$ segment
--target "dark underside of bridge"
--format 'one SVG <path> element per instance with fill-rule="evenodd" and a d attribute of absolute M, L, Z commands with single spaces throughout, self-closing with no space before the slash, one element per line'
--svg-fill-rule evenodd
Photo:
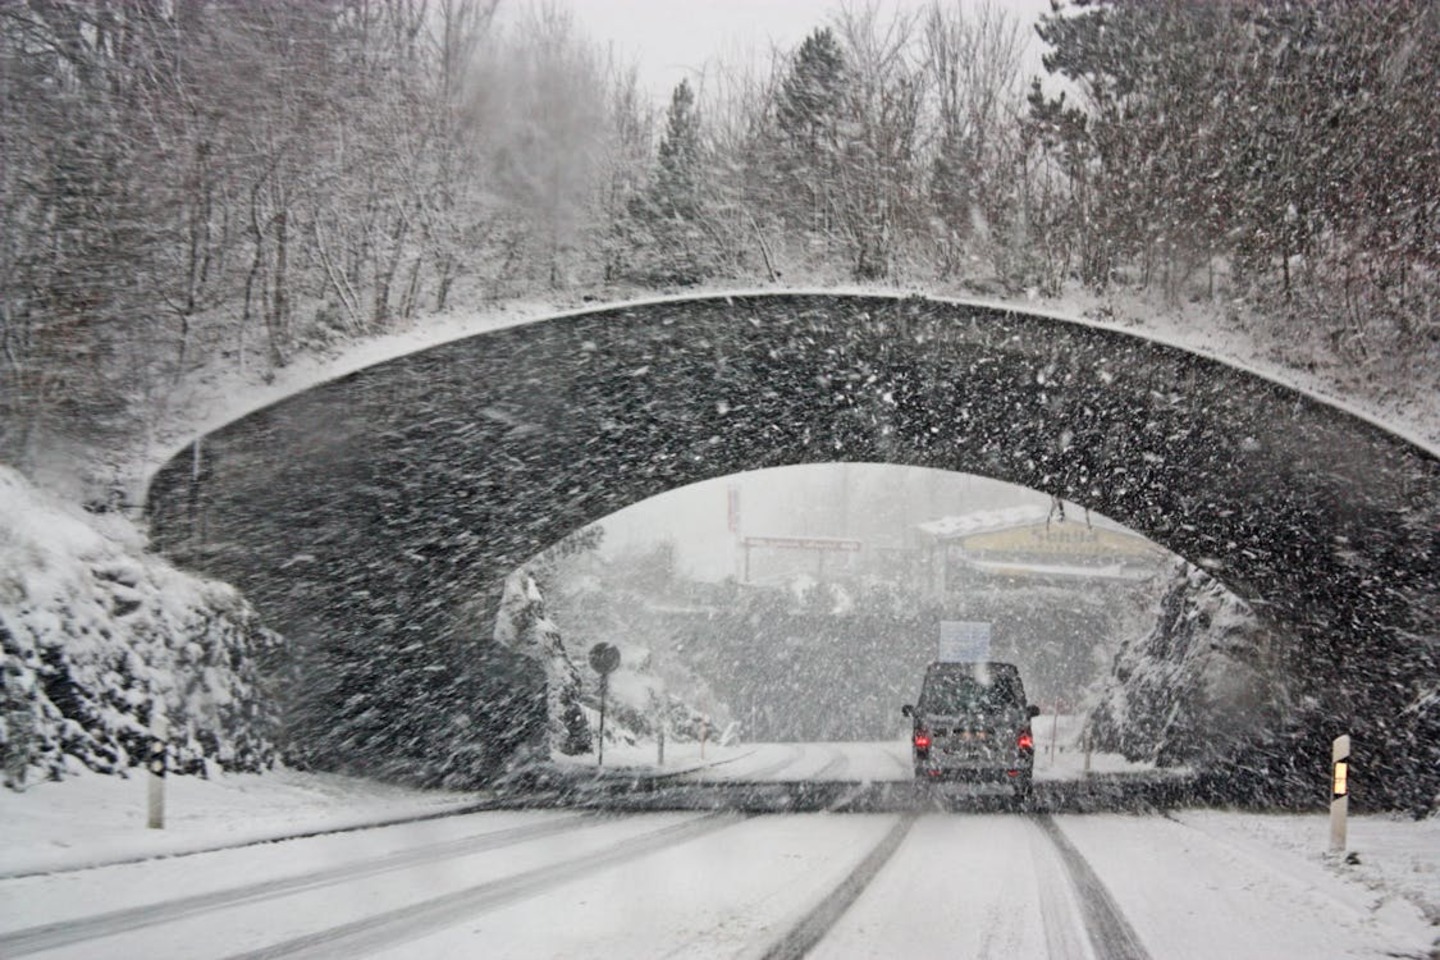
<path fill-rule="evenodd" d="M 148 499 L 155 543 L 185 564 L 238 585 L 291 643 L 301 694 L 293 696 L 290 751 L 319 764 L 356 770 L 411 761 L 440 776 L 490 775 L 535 728 L 534 671 L 485 636 L 501 578 L 545 547 L 620 508 L 680 486 L 745 470 L 815 462 L 885 462 L 979 474 L 1061 496 L 1114 518 L 1209 571 L 1260 610 L 1282 638 L 1275 655 L 1292 681 L 1294 730 L 1256 732 L 1255 747 L 1224 774 L 1239 797 L 1292 767 L 1309 776 L 1333 733 L 1353 732 L 1373 767 L 1415 781 L 1433 797 L 1440 759 L 1416 701 L 1435 684 L 1440 558 L 1440 461 L 1361 419 L 1250 373 L 1120 332 L 1001 310 L 917 298 L 779 294 L 705 298 L 606 308 L 486 333 L 368 368 L 273 405 L 211 434 L 156 475 Z"/>

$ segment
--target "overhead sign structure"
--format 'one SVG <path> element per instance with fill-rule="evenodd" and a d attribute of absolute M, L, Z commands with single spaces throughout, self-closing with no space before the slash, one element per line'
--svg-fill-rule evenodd
<path fill-rule="evenodd" d="M 983 662 L 990 660 L 991 632 L 991 623 L 971 621 L 941 621 L 940 626 L 938 660 L 945 662 Z"/>
<path fill-rule="evenodd" d="M 740 539 L 744 554 L 743 582 L 750 583 L 750 557 L 752 549 L 758 547 L 788 550 L 807 550 L 816 552 L 817 560 L 817 576 L 823 577 L 825 553 L 836 552 L 855 553 L 862 549 L 864 541 L 842 538 L 812 537 L 746 536 Z"/>
<path fill-rule="evenodd" d="M 794 537 L 746 536 L 743 541 L 745 546 L 750 547 L 758 546 L 785 549 L 797 549 L 853 552 L 862 549 L 862 541 L 849 539 L 821 537 Z"/>

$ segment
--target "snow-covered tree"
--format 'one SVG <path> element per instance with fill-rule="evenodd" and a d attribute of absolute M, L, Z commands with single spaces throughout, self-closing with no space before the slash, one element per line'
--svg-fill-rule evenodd
<path fill-rule="evenodd" d="M 581 708 L 581 680 L 579 672 L 567 652 L 558 626 L 546 616 L 544 598 L 533 576 L 523 568 L 511 574 L 506 580 L 495 625 L 495 641 L 501 645 L 531 657 L 543 666 L 547 683 L 547 733 L 551 749 L 566 755 L 586 754 L 591 748 L 591 733 Z"/>
<path fill-rule="evenodd" d="M 673 91 L 649 189 L 631 199 L 629 214 L 630 233 L 625 274 L 643 282 L 666 284 L 693 284 L 719 271 L 721 255 L 709 217 L 705 179 L 707 175 L 700 122 L 695 95 L 687 79 L 681 81 Z"/>

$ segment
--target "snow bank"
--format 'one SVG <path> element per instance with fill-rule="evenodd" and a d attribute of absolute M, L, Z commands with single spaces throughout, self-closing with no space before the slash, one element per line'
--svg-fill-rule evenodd
<path fill-rule="evenodd" d="M 280 638 L 262 627 L 255 612 L 232 587 L 185 574 L 143 551 L 144 538 L 122 517 L 89 515 L 42 494 L 11 468 L 0 467 L 0 647 L 3 651 L 4 684 L 0 734 L 7 784 L 18 789 L 32 773 L 55 779 L 81 768 L 120 774 L 143 759 L 157 732 L 159 712 L 167 718 L 171 769 L 191 773 L 220 769 L 252 772 L 272 765 L 274 717 L 258 678 L 257 661 L 280 646 Z"/>
<path fill-rule="evenodd" d="M 173 856 L 431 816 L 475 806 L 477 795 L 461 791 L 420 790 L 344 776 L 279 769 L 263 774 L 220 774 L 208 780 L 191 777 L 170 779 L 167 784 L 166 824 L 163 830 L 147 829 L 146 785 L 143 778 L 124 779 L 82 772 L 59 783 L 40 783 L 23 793 L 0 791 L 0 822 L 6 823 L 6 841 L 0 845 L 0 877 L 63 870 L 158 857 Z"/>

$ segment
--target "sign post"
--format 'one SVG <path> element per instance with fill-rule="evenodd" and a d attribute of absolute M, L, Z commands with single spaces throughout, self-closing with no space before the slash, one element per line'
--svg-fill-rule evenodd
<path fill-rule="evenodd" d="M 808 550 L 815 551 L 817 555 L 817 576 L 823 577 L 825 552 L 838 551 L 852 553 L 862 550 L 863 545 L 862 541 L 849 539 L 817 536 L 810 537 L 744 536 L 739 539 L 744 552 L 742 583 L 750 583 L 750 550 L 755 547 L 795 550 Z M 738 505 L 734 514 L 738 519 Z"/>
<path fill-rule="evenodd" d="M 1332 745 L 1332 763 L 1330 821 L 1330 850 L 1334 853 L 1342 853 L 1347 845 L 1348 786 L 1349 762 L 1351 746 L 1349 734 L 1335 738 Z"/>
<path fill-rule="evenodd" d="M 608 675 L 620 665 L 620 651 L 612 645 L 602 642 L 594 645 L 589 652 L 589 663 L 600 677 L 600 705 L 599 738 L 597 761 L 597 766 L 603 766 L 603 756 Z"/>

